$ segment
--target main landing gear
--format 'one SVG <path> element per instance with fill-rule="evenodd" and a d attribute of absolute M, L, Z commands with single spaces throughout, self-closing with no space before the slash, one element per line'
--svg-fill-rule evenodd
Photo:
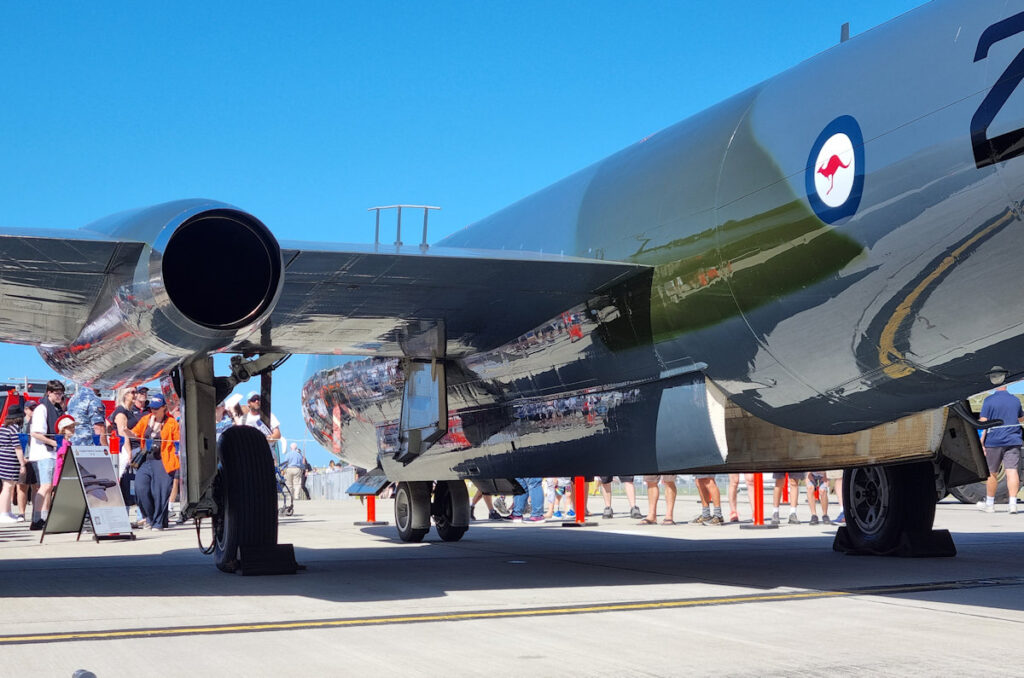
<path fill-rule="evenodd" d="M 459 541 L 469 528 L 469 498 L 465 483 L 461 481 L 406 481 L 398 483 L 394 501 L 395 511 L 395 520 L 400 540 L 408 542 L 420 542 L 429 530 L 432 517 L 438 534 L 443 541 Z"/>
<path fill-rule="evenodd" d="M 254 427 L 240 426 L 228 428 L 217 442 L 214 415 L 215 404 L 225 398 L 238 383 L 273 370 L 287 357 L 280 354 L 266 354 L 247 362 L 241 359 L 232 360 L 232 377 L 214 377 L 212 359 L 205 357 L 183 363 L 172 375 L 175 387 L 182 401 L 182 481 L 187 502 L 183 510 L 185 517 L 195 519 L 198 524 L 204 517 L 213 520 L 214 543 L 202 551 L 213 554 L 216 567 L 223 572 L 240 572 L 247 575 L 295 573 L 299 568 L 291 544 L 278 544 L 277 498 L 273 456 L 265 435 Z M 264 391 L 269 393 L 269 379 L 265 379 Z"/>
<path fill-rule="evenodd" d="M 839 528 L 833 546 L 835 551 L 858 554 L 913 556 L 953 556 L 957 551 L 947 530 L 932 530 L 937 499 L 935 468 L 931 461 L 896 465 L 880 465 L 854 468 L 845 472 L 843 480 L 843 506 L 847 526 Z"/>

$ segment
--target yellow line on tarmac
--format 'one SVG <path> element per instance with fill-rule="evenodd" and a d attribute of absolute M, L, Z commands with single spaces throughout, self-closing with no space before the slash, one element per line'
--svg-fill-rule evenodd
<path fill-rule="evenodd" d="M 750 603 L 815 599 L 869 595 L 880 595 L 989 586 L 1024 584 L 1024 577 L 998 580 L 975 580 L 967 582 L 948 582 L 887 586 L 834 591 L 814 591 L 636 602 L 505 610 L 403 615 L 355 618 L 216 625 L 35 634 L 0 636 L 0 645 L 28 644 L 92 640 L 109 640 L 249 632 L 258 632 L 431 622 L 462 621 L 500 618 L 535 617 L 559 615 L 651 610 Z"/>

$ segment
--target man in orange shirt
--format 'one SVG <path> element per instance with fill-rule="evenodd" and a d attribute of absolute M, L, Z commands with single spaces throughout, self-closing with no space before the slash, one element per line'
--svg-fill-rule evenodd
<path fill-rule="evenodd" d="M 154 530 L 164 530 L 168 523 L 168 504 L 174 474 L 180 467 L 176 446 L 180 438 L 180 430 L 177 422 L 168 415 L 163 394 L 156 394 L 149 399 L 149 413 L 143 416 L 132 430 L 141 447 L 146 450 L 145 460 L 136 474 L 135 491 L 142 518 L 139 527 L 147 526 Z"/>

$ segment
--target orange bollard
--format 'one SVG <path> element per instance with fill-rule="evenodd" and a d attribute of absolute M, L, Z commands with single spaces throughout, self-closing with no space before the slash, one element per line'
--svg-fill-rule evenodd
<path fill-rule="evenodd" d="M 754 492 L 753 501 L 754 507 L 753 524 L 741 524 L 740 529 L 768 529 L 779 527 L 773 523 L 769 524 L 765 524 L 764 519 L 764 496 L 763 475 L 760 473 L 754 473 L 754 484 L 753 488 L 748 488 L 748 492 Z"/>
<path fill-rule="evenodd" d="M 375 526 L 388 525 L 388 521 L 378 521 L 376 518 L 376 508 L 375 503 L 376 499 L 376 495 L 365 495 L 366 512 L 367 516 L 365 521 L 357 521 L 353 523 L 356 526 Z"/>
<path fill-rule="evenodd" d="M 561 523 L 563 527 L 579 527 L 594 526 L 598 523 L 586 521 L 586 503 L 587 503 L 585 478 L 577 475 L 574 479 L 575 511 L 576 515 L 574 521 Z"/>

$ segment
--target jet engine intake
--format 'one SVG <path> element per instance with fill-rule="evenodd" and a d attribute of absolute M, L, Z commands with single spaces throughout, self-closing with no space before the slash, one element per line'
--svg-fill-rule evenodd
<path fill-rule="evenodd" d="M 124 241 L 144 244 L 137 260 L 119 262 L 108 274 L 105 290 L 75 340 L 66 345 L 43 345 L 38 349 L 46 362 L 56 370 L 85 384 L 113 386 L 156 379 L 188 358 L 224 350 L 256 331 L 270 317 L 283 285 L 283 267 L 279 245 L 266 226 L 254 216 L 222 203 L 204 200 L 184 200 L 117 214 L 89 225 L 85 229 Z"/>

